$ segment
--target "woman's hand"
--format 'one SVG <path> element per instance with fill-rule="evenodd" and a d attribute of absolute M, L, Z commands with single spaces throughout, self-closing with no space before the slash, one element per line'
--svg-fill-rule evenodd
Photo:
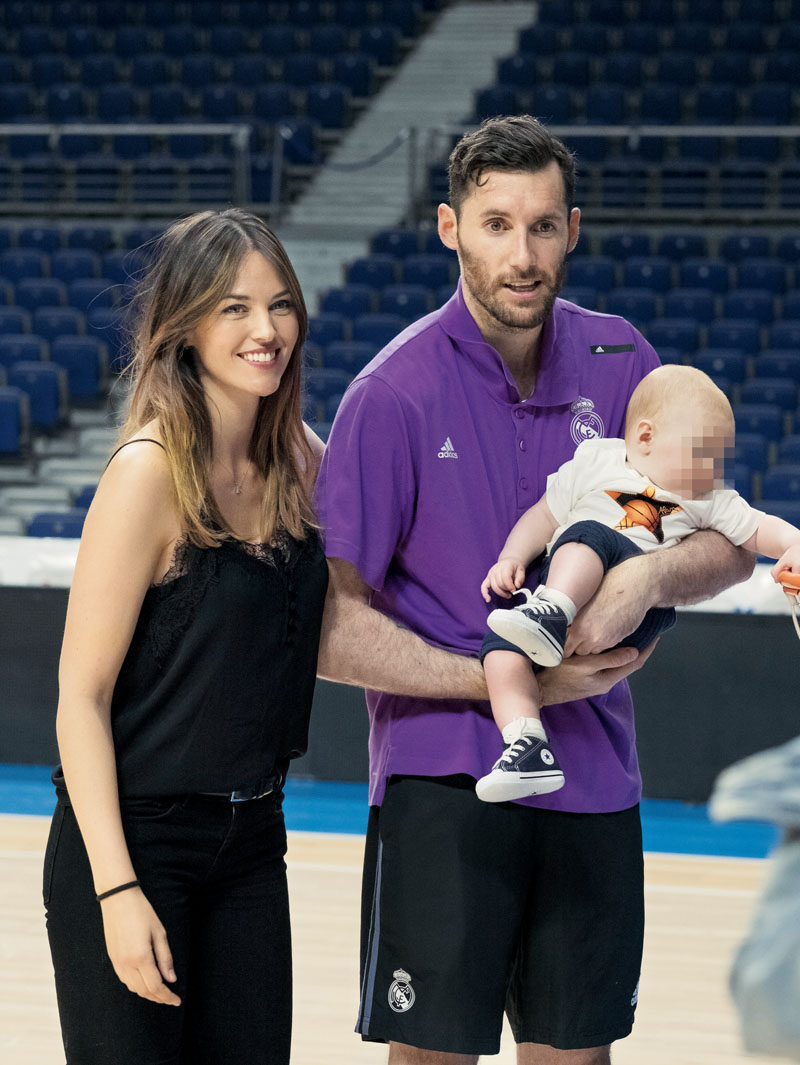
<path fill-rule="evenodd" d="M 116 974 L 129 990 L 153 1002 L 177 1006 L 181 1004 L 181 1000 L 163 981 L 175 982 L 176 976 L 165 929 L 141 889 L 133 888 L 103 900 L 101 904 L 107 951 Z"/>

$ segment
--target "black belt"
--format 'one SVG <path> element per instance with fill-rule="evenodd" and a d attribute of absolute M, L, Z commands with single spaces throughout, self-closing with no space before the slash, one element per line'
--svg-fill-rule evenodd
<path fill-rule="evenodd" d="M 205 796 L 225 799 L 230 802 L 244 802 L 262 798 L 282 789 L 285 778 L 285 774 L 279 770 L 276 770 L 253 785 L 241 788 L 231 792 L 219 793 L 199 793 Z"/>

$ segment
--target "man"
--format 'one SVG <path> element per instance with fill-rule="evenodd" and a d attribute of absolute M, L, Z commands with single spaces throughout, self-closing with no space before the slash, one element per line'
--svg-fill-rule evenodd
<path fill-rule="evenodd" d="M 717 534 L 701 532 L 675 548 L 625 562 L 607 576 L 600 592 L 573 625 L 563 664 L 541 674 L 545 724 L 568 776 L 562 791 L 517 803 L 486 804 L 475 797 L 474 781 L 500 753 L 501 739 L 490 715 L 477 656 L 488 610 L 479 583 L 516 520 L 543 492 L 547 478 L 588 435 L 622 435 L 627 401 L 638 381 L 659 362 L 652 348 L 630 324 L 556 299 L 578 237 L 580 213 L 573 205 L 574 159 L 534 118 L 521 116 L 489 120 L 458 143 L 450 159 L 450 204 L 439 206 L 439 235 L 458 254 L 462 279 L 452 300 L 393 340 L 352 383 L 338 412 L 318 481 L 318 500 L 332 575 L 320 675 L 370 688 L 370 816 L 364 875 L 361 1004 L 357 1028 L 364 1038 L 390 1042 L 390 1065 L 470 1065 L 498 1050 L 504 1008 L 509 1015 L 521 1065 L 607 1065 L 610 1043 L 630 1032 L 638 990 L 643 924 L 642 850 L 638 808 L 640 785 L 627 676 L 648 657 L 629 648 L 604 651 L 635 629 L 648 607 L 701 600 L 749 573 L 751 562 Z"/>

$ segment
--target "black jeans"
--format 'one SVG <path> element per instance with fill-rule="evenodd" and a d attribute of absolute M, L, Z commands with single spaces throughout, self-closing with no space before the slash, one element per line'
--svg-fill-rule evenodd
<path fill-rule="evenodd" d="M 67 1065 L 289 1065 L 291 1022 L 291 947 L 285 861 L 286 839 L 280 792 L 241 804 L 211 797 L 129 800 L 123 803 L 123 823 L 133 865 L 144 891 L 166 929 L 178 981 L 170 985 L 183 1000 L 180 1008 L 153 1003 L 130 992 L 117 978 L 106 952 L 100 904 L 96 901 L 89 862 L 72 808 L 61 800 L 56 807 L 45 857 L 43 893 Z"/>

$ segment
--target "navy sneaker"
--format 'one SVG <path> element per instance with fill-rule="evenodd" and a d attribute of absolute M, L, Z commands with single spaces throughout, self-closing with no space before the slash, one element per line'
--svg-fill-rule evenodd
<path fill-rule="evenodd" d="M 518 593 L 527 595 L 527 602 L 509 609 L 494 609 L 487 618 L 488 627 L 494 632 L 523 650 L 536 664 L 546 667 L 558 666 L 562 659 L 569 624 L 565 613 L 556 605 L 526 589 L 520 589 Z"/>
<path fill-rule="evenodd" d="M 500 802 L 551 793 L 562 788 L 566 780 L 559 764 L 547 741 L 538 736 L 522 734 L 511 743 L 505 744 L 503 753 L 489 773 L 478 780 L 476 786 L 476 793 L 479 799 L 488 802 Z"/>

